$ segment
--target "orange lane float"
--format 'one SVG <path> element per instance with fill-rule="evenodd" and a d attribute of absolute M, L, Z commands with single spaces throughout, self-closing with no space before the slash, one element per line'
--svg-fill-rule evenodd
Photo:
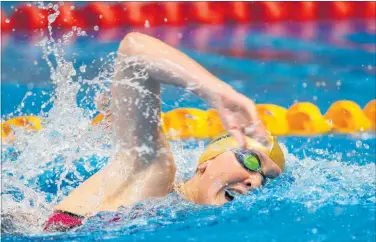
<path fill-rule="evenodd" d="M 8 120 L 1 124 L 1 132 L 2 140 L 7 141 L 8 139 L 10 140 L 14 140 L 14 137 L 15 138 L 13 134 L 14 128 L 24 128 L 28 130 L 39 130 L 41 129 L 41 125 L 42 119 L 38 117 L 34 116 L 20 116 Z"/>
<path fill-rule="evenodd" d="M 318 107 L 311 103 L 307 102 L 300 102 L 302 103 L 297 103 L 291 106 L 288 110 L 286 114 L 287 122 L 289 127 L 287 132 L 291 135 L 315 135 L 327 133 L 331 130 L 331 126 L 330 122 L 323 117 Z"/>
<path fill-rule="evenodd" d="M 207 116 L 208 128 L 208 132 L 207 132 L 209 137 L 212 138 L 216 137 L 219 133 L 223 132 L 225 129 L 221 121 L 220 117 L 218 113 L 215 109 L 211 109 L 207 110 Z"/>
<path fill-rule="evenodd" d="M 171 140 L 182 139 L 195 138 L 200 139 L 204 139 L 208 138 L 208 131 L 207 112 L 203 110 L 192 108 L 179 108 L 168 112 L 163 115 L 163 124 L 165 127 L 167 137 Z"/>
<path fill-rule="evenodd" d="M 365 131 L 370 130 L 371 126 L 371 121 L 367 117 L 358 104 L 354 102 L 345 100 L 346 101 L 338 101 L 332 104 L 325 115 L 325 118 L 332 121 L 333 127 L 333 131 L 341 133 L 349 133 L 354 132 Z"/>
<path fill-rule="evenodd" d="M 376 131 L 376 100 L 371 100 L 362 110 L 359 105 L 354 102 L 344 100 L 333 103 L 324 116 L 318 107 L 311 103 L 307 102 L 295 103 L 289 109 L 273 104 L 257 104 L 257 111 L 265 127 L 275 136 L 291 136 L 314 135 L 320 135 L 328 133 L 347 133 Z M 203 110 L 195 108 L 178 108 L 165 113 L 161 113 L 162 127 L 168 139 L 172 140 L 187 139 L 193 138 L 198 139 L 205 139 L 214 137 L 224 130 L 224 127 L 219 116 L 218 112 L 214 109 Z M 13 129 L 23 127 L 30 130 L 40 130 L 42 119 L 34 116 L 20 116 L 8 120 L 2 123 L 2 137 L 3 141 L 7 141 L 12 140 Z M 108 125 L 111 121 L 111 114 L 106 117 L 101 112 L 91 121 L 93 126 L 98 125 L 106 120 Z"/>
<path fill-rule="evenodd" d="M 376 129 L 376 100 L 371 100 L 364 108 L 364 113 L 366 116 L 371 122 L 372 127 L 375 131 Z"/>
<path fill-rule="evenodd" d="M 258 104 L 256 107 L 260 118 L 264 125 L 272 134 L 278 136 L 282 136 L 288 134 L 289 127 L 288 126 L 286 115 L 287 113 L 287 109 L 273 104 Z"/>

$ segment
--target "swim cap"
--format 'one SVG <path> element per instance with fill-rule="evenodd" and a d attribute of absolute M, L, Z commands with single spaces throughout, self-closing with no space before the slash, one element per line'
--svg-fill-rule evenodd
<path fill-rule="evenodd" d="M 199 160 L 198 165 L 210 159 L 212 159 L 221 154 L 232 149 L 239 148 L 239 144 L 235 138 L 230 135 L 227 130 L 216 137 L 212 139 L 208 146 L 204 152 L 201 156 Z M 283 152 L 276 138 L 271 136 L 268 139 L 270 144 L 269 148 L 257 141 L 249 137 L 245 137 L 246 139 L 247 146 L 252 148 L 256 148 L 262 151 L 277 164 L 279 168 L 283 171 L 285 167 L 285 160 Z"/>

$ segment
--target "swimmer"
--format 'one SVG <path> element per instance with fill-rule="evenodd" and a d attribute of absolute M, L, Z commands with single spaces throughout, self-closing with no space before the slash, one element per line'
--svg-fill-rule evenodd
<path fill-rule="evenodd" d="M 111 88 L 111 104 L 106 112 L 111 114 L 112 121 L 111 125 L 115 134 L 114 147 L 117 151 L 106 166 L 85 181 L 75 189 L 55 207 L 55 211 L 45 224 L 45 231 L 63 231 L 81 225 L 84 219 L 103 211 L 115 211 L 122 206 L 128 206 L 148 198 L 160 198 L 174 191 L 195 204 L 204 204 L 221 205 L 233 200 L 236 196 L 245 194 L 264 185 L 267 179 L 273 179 L 280 175 L 284 169 L 284 155 L 275 137 L 269 136 L 259 119 L 254 102 L 236 91 L 213 75 L 188 56 L 157 39 L 140 33 L 131 33 L 126 35 L 120 44 L 114 68 L 114 76 Z M 205 100 L 218 111 L 222 122 L 227 131 L 219 135 L 211 141 L 199 160 L 195 174 L 188 180 L 181 184 L 174 185 L 176 168 L 167 139 L 161 127 L 161 111 L 160 94 L 161 84 L 169 84 L 187 89 Z"/>

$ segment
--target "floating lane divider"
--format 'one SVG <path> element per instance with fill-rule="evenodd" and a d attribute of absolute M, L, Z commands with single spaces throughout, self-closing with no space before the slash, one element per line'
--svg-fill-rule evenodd
<path fill-rule="evenodd" d="M 74 26 L 82 28 L 86 27 L 113 28 L 126 26 L 139 27 L 152 27 L 164 25 L 212 24 L 267 22 L 299 21 L 333 20 L 345 20 L 353 18 L 360 19 L 372 19 L 376 17 L 376 2 L 372 1 L 364 2 L 349 1 L 343 2 L 329 2 L 325 1 L 313 2 L 210 2 L 199 2 L 122 2 L 118 3 L 98 2 L 91 2 L 76 7 L 68 2 L 61 5 L 57 3 L 41 7 L 34 4 L 22 3 L 14 7 L 9 19 L 5 17 L 5 13 L 2 9 L 1 28 L 3 32 L 21 30 L 31 31 L 38 29 L 46 29 L 48 25 L 48 16 L 53 13 L 52 8 L 58 7 L 59 14 L 52 24 L 55 28 L 70 29 Z"/>
<path fill-rule="evenodd" d="M 311 103 L 307 102 L 303 102 L 294 104 L 288 109 L 272 104 L 257 104 L 257 110 L 260 118 L 267 129 L 275 136 L 291 136 L 320 135 L 330 133 L 348 133 L 376 131 L 376 100 L 370 101 L 362 110 L 360 106 L 352 101 L 343 100 L 333 103 L 327 111 L 325 115 L 322 115 L 318 107 Z M 169 140 L 191 139 L 189 138 L 204 139 L 211 138 L 217 135 L 224 130 L 219 115 L 215 109 L 203 110 L 192 108 L 178 108 L 161 114 L 162 124 L 163 129 Z M 42 128 L 42 119 L 35 116 L 20 116 L 8 120 L 2 123 L 2 140 L 7 142 L 15 140 L 14 129 L 22 127 L 33 132 Z M 101 112 L 92 121 L 93 126 L 102 124 L 106 118 Z"/>

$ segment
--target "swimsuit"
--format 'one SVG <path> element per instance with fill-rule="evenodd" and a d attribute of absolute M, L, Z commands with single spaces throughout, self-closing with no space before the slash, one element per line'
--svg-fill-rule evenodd
<path fill-rule="evenodd" d="M 64 232 L 75 227 L 82 226 L 84 217 L 67 212 L 61 211 L 55 211 L 48 219 L 45 224 L 44 227 L 44 231 L 49 232 Z"/>

